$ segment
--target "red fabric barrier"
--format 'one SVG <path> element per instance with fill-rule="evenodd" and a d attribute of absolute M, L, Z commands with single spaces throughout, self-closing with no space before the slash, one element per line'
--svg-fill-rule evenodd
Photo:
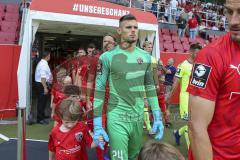
<path fill-rule="evenodd" d="M 18 60 L 19 62 L 20 51 L 21 47 L 16 45 L 0 45 L 0 119 L 4 118 L 15 117 L 16 117 L 16 105 L 18 98 L 17 76 Z"/>
<path fill-rule="evenodd" d="M 162 60 L 164 65 L 168 64 L 167 63 L 167 61 L 169 58 L 173 58 L 175 59 L 175 63 L 174 66 L 177 67 L 178 65 L 179 64 L 188 58 L 189 54 L 185 53 L 171 53 L 161 52 L 160 57 L 161 55 L 161 60 Z M 180 90 L 179 85 L 175 93 L 172 97 L 170 101 L 171 104 L 179 104 L 179 92 Z"/>

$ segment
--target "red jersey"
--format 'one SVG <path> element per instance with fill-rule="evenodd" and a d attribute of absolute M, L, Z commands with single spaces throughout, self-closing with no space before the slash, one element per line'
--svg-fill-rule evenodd
<path fill-rule="evenodd" d="M 196 18 L 193 18 L 189 20 L 188 23 L 190 29 L 195 28 L 197 27 L 198 23 Z"/>
<path fill-rule="evenodd" d="M 81 122 L 79 122 L 68 132 L 64 132 L 60 131 L 60 126 L 62 125 L 58 125 L 52 129 L 49 139 L 48 146 L 49 151 L 54 152 L 55 152 L 55 159 L 58 160 L 84 160 L 88 160 L 86 146 L 90 147 L 92 142 L 92 138 L 89 134 L 89 130 L 85 124 Z"/>
<path fill-rule="evenodd" d="M 194 95 L 202 97 L 216 102 L 215 107 L 215 111 L 211 122 L 208 127 L 208 132 L 212 146 L 213 150 L 213 154 L 214 160 L 240 160 L 240 45 L 232 41 L 229 33 L 224 36 L 213 43 L 209 45 L 200 51 L 197 56 L 195 62 L 194 67 L 188 88 L 188 92 Z M 193 158 L 189 158 L 190 160 Z"/>

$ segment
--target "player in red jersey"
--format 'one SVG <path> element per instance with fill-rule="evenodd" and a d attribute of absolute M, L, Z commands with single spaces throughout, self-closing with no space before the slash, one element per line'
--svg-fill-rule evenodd
<path fill-rule="evenodd" d="M 78 101 L 75 100 L 71 98 L 67 98 L 69 99 L 64 99 L 61 103 L 57 112 L 62 121 L 62 124 L 59 124 L 52 129 L 49 139 L 48 147 L 49 151 L 49 160 L 61 160 L 65 159 L 72 160 L 88 160 L 87 152 L 86 147 L 90 147 L 92 148 L 97 146 L 97 144 L 93 142 L 92 138 L 89 134 L 89 131 L 87 126 L 83 123 L 79 121 L 78 121 L 81 117 L 81 112 L 80 107 Z M 104 141 L 103 140 L 102 137 L 99 137 L 100 143 Z"/>
<path fill-rule="evenodd" d="M 197 55 L 188 90 L 190 94 L 189 101 L 189 113 L 190 115 L 189 124 L 191 148 L 192 153 L 189 154 L 189 159 L 200 160 L 240 160 L 240 81 L 240 4 L 240 0 L 226 0 L 225 11 L 229 24 L 229 28 L 230 32 L 225 35 L 206 47 Z"/>

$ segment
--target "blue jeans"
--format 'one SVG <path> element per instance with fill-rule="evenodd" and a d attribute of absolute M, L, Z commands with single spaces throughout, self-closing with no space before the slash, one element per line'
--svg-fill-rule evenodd
<path fill-rule="evenodd" d="M 196 37 L 197 32 L 197 28 L 191 28 L 189 31 L 189 35 L 191 39 L 195 39 Z"/>

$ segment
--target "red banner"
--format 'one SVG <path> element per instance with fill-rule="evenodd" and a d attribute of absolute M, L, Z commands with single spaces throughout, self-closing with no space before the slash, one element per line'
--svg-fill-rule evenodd
<path fill-rule="evenodd" d="M 167 60 L 170 58 L 174 58 L 175 60 L 174 66 L 177 67 L 178 65 L 179 64 L 185 60 L 189 57 L 189 54 L 181 53 L 169 53 L 161 52 L 160 57 L 161 55 L 161 60 L 162 60 L 164 65 L 168 64 L 167 63 Z M 179 94 L 180 90 L 179 85 L 176 91 L 172 97 L 170 101 L 171 104 L 179 104 Z"/>
<path fill-rule="evenodd" d="M 152 13 L 146 12 L 141 11 L 134 8 L 130 8 L 120 5 L 102 1 L 94 0 L 33 0 L 30 7 L 31 10 L 49 12 L 59 13 L 66 14 L 77 15 L 94 17 L 105 18 L 113 19 L 117 19 L 117 20 L 124 15 L 131 13 L 132 14 L 137 18 L 138 22 L 154 24 L 158 24 L 157 19 Z"/>
<path fill-rule="evenodd" d="M 17 70 L 21 47 L 16 45 L 0 45 L 0 119 L 10 117 L 16 117 L 16 105 L 18 98 L 17 76 Z"/>

